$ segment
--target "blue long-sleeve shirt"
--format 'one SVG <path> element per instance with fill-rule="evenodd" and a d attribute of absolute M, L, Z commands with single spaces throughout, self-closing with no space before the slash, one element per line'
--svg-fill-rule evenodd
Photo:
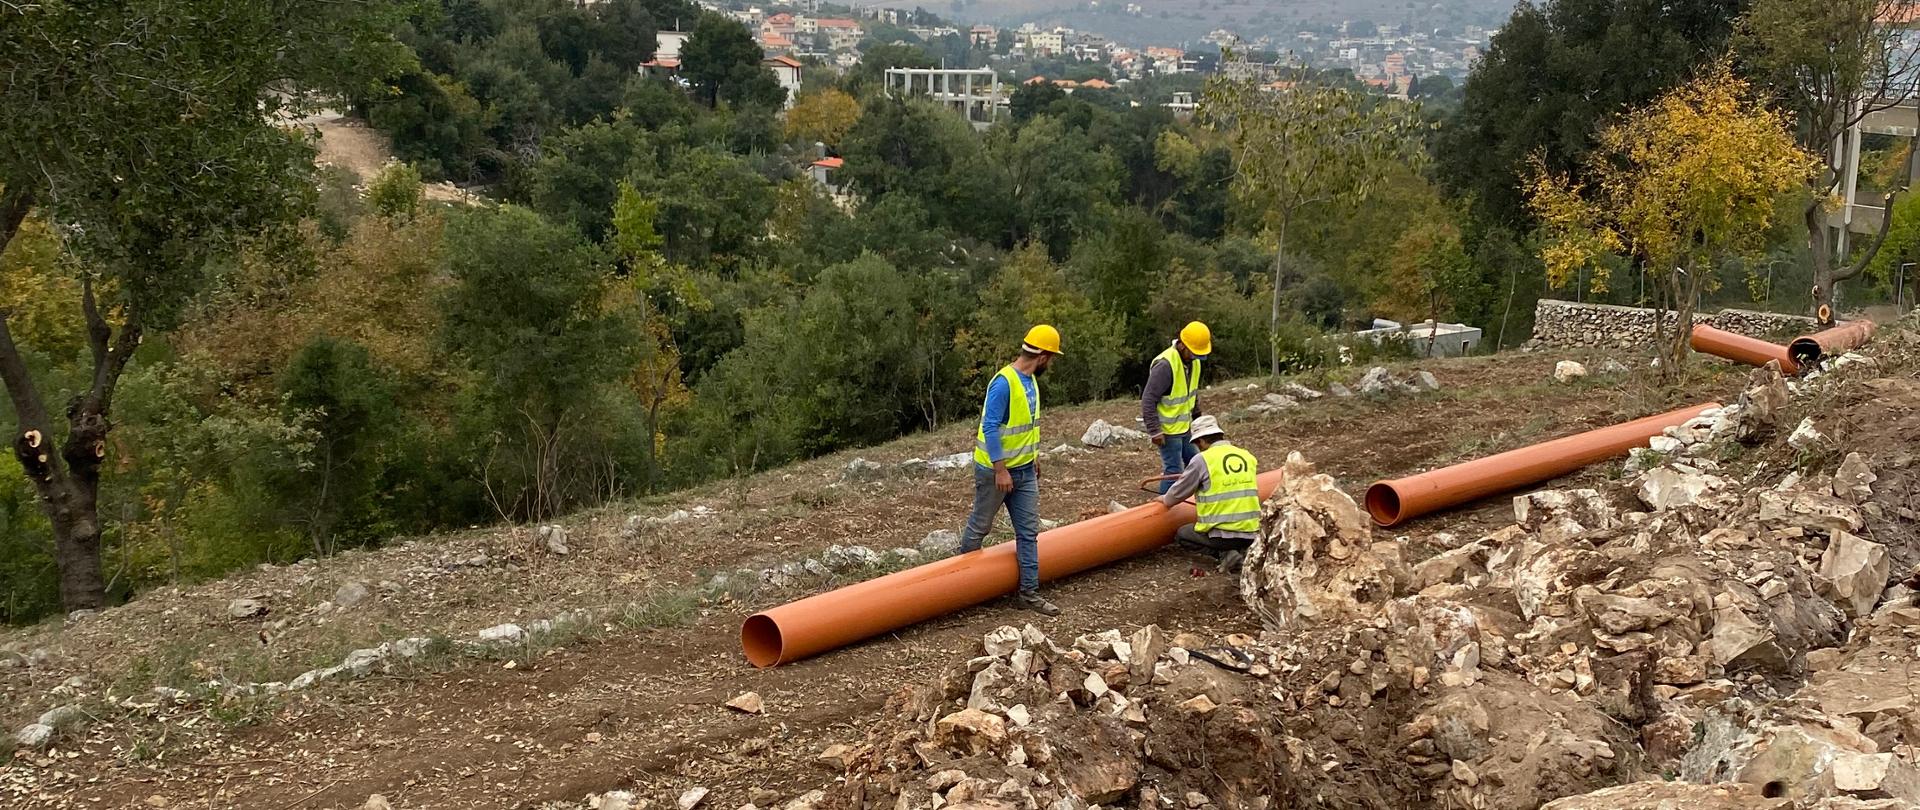
<path fill-rule="evenodd" d="M 1002 428 L 1009 419 L 1010 395 L 1008 385 L 1003 377 L 996 375 L 990 381 L 983 408 L 981 427 L 989 457 L 996 461 L 1004 459 L 1001 441 Z M 1026 393 L 1031 416 L 1037 414 L 1038 395 L 1034 378 L 1015 369 Z"/>

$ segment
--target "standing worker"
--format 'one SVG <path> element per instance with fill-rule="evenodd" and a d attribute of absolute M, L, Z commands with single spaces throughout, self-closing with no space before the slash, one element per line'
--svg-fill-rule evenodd
<path fill-rule="evenodd" d="M 1043 324 L 1032 327 L 1026 335 L 1018 358 L 1000 370 L 989 383 L 974 449 L 975 492 L 971 511 L 962 533 L 959 553 L 978 551 L 1004 502 L 1014 529 L 1019 575 L 1019 604 L 1047 616 L 1059 615 L 1060 609 L 1039 595 L 1038 506 L 1037 468 L 1040 440 L 1037 423 L 1040 402 L 1037 379 L 1061 352 L 1060 334 L 1053 326 Z"/>
<path fill-rule="evenodd" d="M 1170 478 L 1159 486 L 1162 493 L 1167 492 L 1172 477 L 1184 471 L 1197 452 L 1190 438 L 1190 423 L 1201 413 L 1197 399 L 1202 363 L 1200 359 L 1211 353 L 1211 330 L 1203 323 L 1196 321 L 1184 326 L 1177 341 L 1153 360 L 1142 396 L 1141 418 L 1161 456 L 1162 474 Z"/>
<path fill-rule="evenodd" d="M 1175 538 L 1181 545 L 1217 557 L 1222 571 L 1239 571 L 1246 550 L 1259 535 L 1261 520 L 1261 503 L 1258 491 L 1258 464 L 1253 454 L 1230 443 L 1213 416 L 1199 416 L 1192 422 L 1191 439 L 1199 448 L 1198 454 L 1160 500 L 1168 509 L 1192 496 L 1195 500 L 1198 522 L 1179 528 Z"/>

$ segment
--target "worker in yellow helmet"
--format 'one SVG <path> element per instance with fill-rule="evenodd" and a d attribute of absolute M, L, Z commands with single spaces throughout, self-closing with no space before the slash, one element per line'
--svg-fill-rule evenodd
<path fill-rule="evenodd" d="M 1252 453 L 1230 443 L 1213 416 L 1201 416 L 1194 419 L 1190 435 L 1200 451 L 1159 501 L 1169 509 L 1190 497 L 1195 499 L 1197 522 L 1177 530 L 1176 541 L 1185 547 L 1204 552 L 1218 559 L 1221 571 L 1239 571 L 1245 553 L 1260 532 L 1261 506 L 1258 490 L 1258 463 Z"/>
<path fill-rule="evenodd" d="M 1210 330 L 1204 323 L 1196 321 L 1186 325 L 1175 342 L 1152 361 L 1141 399 L 1141 420 L 1161 456 L 1163 476 L 1179 475 L 1198 452 L 1190 439 L 1190 424 L 1201 412 L 1197 398 L 1200 383 L 1202 359 L 1211 353 L 1212 341 Z M 1171 479 L 1161 483 L 1161 493 L 1167 492 Z"/>
<path fill-rule="evenodd" d="M 1019 573 L 1019 602 L 1025 607 L 1048 616 L 1059 615 L 1060 609 L 1039 595 L 1038 510 L 1037 464 L 1040 442 L 1037 422 L 1041 400 L 1036 380 L 1062 352 L 1060 334 L 1052 325 L 1036 325 L 1027 333 L 1017 358 L 998 372 L 989 383 L 974 446 L 975 482 L 973 506 L 962 532 L 959 553 L 978 551 L 1003 503 L 1013 524 Z"/>

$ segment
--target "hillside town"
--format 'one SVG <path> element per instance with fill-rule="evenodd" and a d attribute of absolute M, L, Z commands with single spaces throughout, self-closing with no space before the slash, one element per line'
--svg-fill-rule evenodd
<path fill-rule="evenodd" d="M 1232 77 L 1274 82 L 1301 70 L 1342 71 L 1382 93 L 1407 99 L 1420 79 L 1445 77 L 1448 87 L 1464 79 L 1498 30 L 1477 26 L 1428 31 L 1356 20 L 1341 24 L 1339 33 L 1316 31 L 1244 33 L 1219 28 L 1198 41 L 1181 43 L 1121 42 L 1099 32 L 1028 22 L 1014 28 L 952 22 L 927 12 L 870 6 L 849 7 L 804 0 L 795 6 L 708 3 L 708 8 L 728 14 L 749 28 L 770 59 L 785 58 L 833 70 L 847 70 L 861 64 L 863 50 L 876 45 L 960 43 L 969 65 L 942 64 L 946 68 L 991 67 L 1017 83 L 1039 76 L 1062 83 L 1078 81 L 1032 69 L 1037 64 L 1099 71 L 1094 87 L 1112 87 L 1148 78 L 1223 72 Z M 957 50 L 940 46 L 942 55 Z"/>

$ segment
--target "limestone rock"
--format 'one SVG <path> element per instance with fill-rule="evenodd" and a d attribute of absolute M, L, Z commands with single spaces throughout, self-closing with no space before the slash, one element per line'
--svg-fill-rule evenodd
<path fill-rule="evenodd" d="M 572 552 L 568 544 L 568 532 L 562 526 L 549 524 L 540 526 L 537 530 L 537 534 L 548 553 L 558 556 L 566 556 Z"/>
<path fill-rule="evenodd" d="M 976 709 L 969 708 L 940 718 L 935 725 L 935 741 L 946 748 L 971 754 L 980 754 L 997 747 L 1006 737 L 1005 721 L 995 715 Z"/>
<path fill-rule="evenodd" d="M 749 691 L 741 694 L 729 700 L 724 705 L 733 710 L 747 714 L 761 714 L 764 709 L 764 699 L 756 692 Z"/>
<path fill-rule="evenodd" d="M 348 609 L 354 607 L 363 602 L 371 595 L 371 590 L 367 583 L 362 581 L 348 581 L 340 586 L 336 591 L 332 600 L 335 606 L 341 609 Z"/>
<path fill-rule="evenodd" d="M 270 610 L 265 603 L 259 600 L 247 598 L 233 599 L 229 604 L 227 611 L 230 618 L 237 619 L 244 619 L 255 618 L 266 615 Z"/>
<path fill-rule="evenodd" d="M 1920 800 L 1920 772 L 1891 753 L 1872 754 L 1847 754 L 1835 759 L 1826 776 L 1836 792 L 1866 799 L 1903 799 L 1911 801 Z"/>
<path fill-rule="evenodd" d="M 1701 503 L 1713 491 L 1725 485 L 1726 481 L 1695 469 L 1681 465 L 1669 465 L 1654 468 L 1641 476 L 1636 492 L 1641 502 L 1655 511 L 1666 510 Z"/>
<path fill-rule="evenodd" d="M 940 559 L 955 554 L 960 544 L 959 534 L 952 530 L 943 529 L 930 532 L 919 542 L 918 549 L 921 554 L 930 559 Z"/>
<path fill-rule="evenodd" d="M 986 655 L 1000 657 L 1004 657 L 1021 648 L 1021 630 L 1010 626 L 1001 626 L 987 633 L 983 639 L 983 647 Z"/>
<path fill-rule="evenodd" d="M 1343 384 L 1336 382 L 1331 382 L 1328 387 L 1328 394 L 1337 398 L 1347 398 L 1353 396 L 1353 391 Z"/>
<path fill-rule="evenodd" d="M 31 750 L 39 750 L 48 747 L 52 742 L 55 735 L 55 729 L 45 724 L 35 723 L 20 728 L 14 738 L 15 744 L 19 747 Z"/>
<path fill-rule="evenodd" d="M 480 630 L 477 636 L 482 643 L 512 643 L 521 641 L 525 636 L 525 630 L 517 624 L 507 623 Z"/>
<path fill-rule="evenodd" d="M 1248 407 L 1247 411 L 1251 414 L 1267 414 L 1296 407 L 1300 404 L 1292 397 L 1276 393 L 1269 393 L 1260 401 Z"/>
<path fill-rule="evenodd" d="M 1158 661 L 1168 650 L 1168 640 L 1165 633 L 1158 625 L 1150 624 L 1138 630 L 1130 637 L 1131 657 L 1129 665 L 1131 680 L 1135 683 L 1145 683 L 1151 680 Z"/>
<path fill-rule="evenodd" d="M 1558 361 L 1553 372 L 1553 379 L 1558 382 L 1565 383 L 1588 376 L 1588 370 L 1580 363 L 1568 360 L 1569 361 Z"/>
<path fill-rule="evenodd" d="M 1241 579 L 1241 596 L 1268 629 L 1279 629 L 1371 616 L 1410 578 L 1396 543 L 1372 543 L 1372 521 L 1330 476 L 1315 473 L 1311 464 L 1296 452 L 1286 460 L 1284 482 L 1263 507 L 1262 533 L 1247 552 Z"/>
<path fill-rule="evenodd" d="M 679 796 L 676 802 L 677 810 L 693 810 L 701 804 L 709 793 L 708 789 L 704 787 L 695 787 L 686 791 Z"/>
<path fill-rule="evenodd" d="M 1793 804 L 1789 800 L 1764 798 L 1759 786 L 1739 784 L 1714 784 L 1708 785 L 1660 781 L 1649 781 L 1612 787 L 1579 796 L 1566 797 L 1547 803 L 1540 810 L 1785 810 Z"/>
<path fill-rule="evenodd" d="M 1440 384 L 1436 376 L 1428 371 L 1422 370 L 1416 372 L 1410 380 L 1411 384 L 1418 388 L 1430 391 L 1439 390 Z"/>
<path fill-rule="evenodd" d="M 1814 449 L 1827 440 L 1825 435 L 1816 428 L 1811 416 L 1803 419 L 1789 436 L 1787 441 L 1789 446 L 1797 450 L 1808 451 Z"/>
<path fill-rule="evenodd" d="M 1086 430 L 1080 439 L 1083 444 L 1096 448 L 1103 448 L 1146 439 L 1148 434 L 1129 428 L 1111 425 L 1104 421 L 1096 419 Z"/>
<path fill-rule="evenodd" d="M 1289 382 L 1279 387 L 1279 392 L 1298 400 L 1314 400 L 1326 395 L 1322 393 L 1297 382 Z"/>
<path fill-rule="evenodd" d="M 885 478 L 889 472 L 889 468 L 885 465 L 862 458 L 857 457 L 848 464 L 843 473 L 842 480 L 850 482 L 867 482 L 879 480 Z"/>
<path fill-rule="evenodd" d="M 1833 598 L 1851 617 L 1869 616 L 1886 587 L 1890 566 L 1886 547 L 1844 531 L 1835 531 L 1827 548 L 1820 559 L 1819 575 L 1822 581 L 1822 591 Z"/>
<path fill-rule="evenodd" d="M 370 794 L 360 810 L 392 810 L 391 804 L 383 794 Z M 604 802 L 599 805 L 599 810 L 608 810 L 609 805 Z"/>
<path fill-rule="evenodd" d="M 1849 755 L 1871 753 L 1876 746 L 1873 741 L 1853 731 L 1834 728 L 1809 722 L 1790 724 L 1771 724 L 1762 728 L 1745 744 L 1751 747 L 1751 756 L 1735 775 L 1734 780 L 1762 787 L 1763 793 L 1797 800 L 1815 798 L 1820 791 L 1820 778 L 1836 760 Z"/>
<path fill-rule="evenodd" d="M 1384 367 L 1375 366 L 1369 369 L 1357 384 L 1357 392 L 1363 395 L 1373 397 L 1385 396 L 1398 391 L 1403 384 L 1393 378 L 1390 372 Z"/>
<path fill-rule="evenodd" d="M 1835 496 L 1854 503 L 1862 503 L 1872 496 L 1871 484 L 1877 482 L 1878 477 L 1867 465 L 1860 453 L 1851 451 L 1839 466 L 1834 475 L 1833 488 Z"/>

